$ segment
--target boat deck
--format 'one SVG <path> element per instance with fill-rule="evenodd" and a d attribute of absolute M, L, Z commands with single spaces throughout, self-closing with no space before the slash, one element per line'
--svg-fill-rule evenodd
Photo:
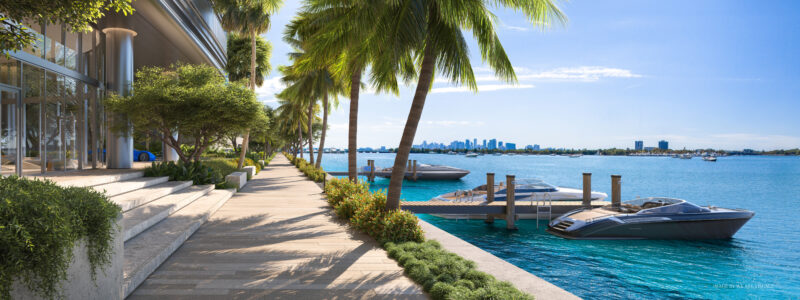
<path fill-rule="evenodd" d="M 401 201 L 401 208 L 409 211 L 415 213 L 447 215 L 448 214 L 466 215 L 504 214 L 506 211 L 506 201 L 495 201 L 490 203 L 484 202 L 457 202 L 437 201 L 433 200 L 431 201 Z M 582 201 L 552 201 L 552 215 L 557 216 L 582 207 Z M 515 210 L 516 214 L 536 214 L 536 205 L 532 205 L 530 201 L 517 201 L 515 204 Z M 609 205 L 609 201 L 592 201 L 590 205 L 594 208 Z"/>

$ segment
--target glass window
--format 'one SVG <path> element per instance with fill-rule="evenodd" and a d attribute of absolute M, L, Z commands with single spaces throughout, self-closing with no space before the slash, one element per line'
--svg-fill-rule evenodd
<path fill-rule="evenodd" d="M 18 124 L 17 113 L 18 93 L 16 90 L 0 88 L 0 166 L 2 175 L 9 175 L 17 173 L 18 153 L 18 145 L 17 140 Z"/>
<path fill-rule="evenodd" d="M 32 46 L 26 47 L 24 51 L 37 57 L 43 58 L 45 50 L 45 39 L 43 33 L 41 22 L 27 19 L 23 21 L 23 25 L 31 31 L 35 33 L 36 39 Z"/>
<path fill-rule="evenodd" d="M 96 37 L 95 31 L 91 31 L 82 34 L 81 41 L 81 61 L 80 59 L 81 65 L 79 69 L 79 72 L 89 77 L 96 79 L 96 62 L 95 55 L 96 51 L 94 46 L 96 42 L 95 35 Z"/>
<path fill-rule="evenodd" d="M 62 120 L 62 131 L 65 148 L 65 169 L 70 170 L 79 169 L 79 160 L 80 155 L 78 145 L 78 132 L 82 125 L 79 121 L 80 111 L 80 96 L 78 92 L 82 90 L 82 83 L 68 77 L 64 77 L 64 106 Z"/>
<path fill-rule="evenodd" d="M 23 161 L 22 165 L 24 174 L 39 173 L 44 171 L 42 164 L 40 143 L 41 139 L 41 118 L 40 109 L 41 105 L 44 100 L 44 71 L 37 67 L 27 64 L 23 67 L 23 110 L 22 115 L 25 120 L 22 123 L 24 127 L 21 130 L 25 135 L 23 143 L 24 150 Z"/>
<path fill-rule="evenodd" d="M 61 124 L 64 83 L 64 77 L 51 72 L 46 72 L 46 98 L 44 122 L 44 144 L 46 164 L 46 171 L 51 171 L 64 170 L 64 160 L 62 157 L 62 135 Z"/>
<path fill-rule="evenodd" d="M 45 53 L 45 57 L 47 60 L 63 66 L 64 64 L 64 48 L 63 43 L 62 28 L 61 24 L 53 24 L 51 23 L 46 26 Z"/>
<path fill-rule="evenodd" d="M 77 70 L 78 46 L 79 39 L 80 33 L 76 33 L 66 30 L 65 33 L 65 62 L 64 66 L 68 68 L 73 70 Z"/>
<path fill-rule="evenodd" d="M 17 60 L 12 58 L 8 58 L 4 55 L 0 54 L 0 83 L 16 87 L 18 87 L 20 83 L 20 64 Z"/>
<path fill-rule="evenodd" d="M 96 77 L 93 77 L 101 82 L 105 82 L 104 79 L 104 69 L 105 63 L 104 59 L 105 49 L 105 34 L 98 30 L 95 30 L 95 39 L 96 45 L 95 49 L 96 55 L 95 54 L 96 68 Z"/>

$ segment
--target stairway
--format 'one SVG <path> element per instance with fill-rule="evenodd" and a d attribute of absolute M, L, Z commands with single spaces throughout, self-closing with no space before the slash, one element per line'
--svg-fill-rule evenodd
<path fill-rule="evenodd" d="M 103 192 L 123 209 L 122 227 L 124 242 L 123 290 L 125 298 L 129 295 L 176 250 L 220 207 L 232 196 L 234 190 L 215 190 L 213 185 L 193 186 L 191 181 L 168 181 L 168 177 L 143 177 L 143 172 L 127 172 L 122 175 L 117 174 L 94 176 L 85 180 L 71 180 L 58 183 L 63 185 L 84 186 Z"/>

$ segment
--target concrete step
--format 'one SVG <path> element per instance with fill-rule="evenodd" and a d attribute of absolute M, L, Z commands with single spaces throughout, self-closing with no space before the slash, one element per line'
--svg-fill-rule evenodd
<path fill-rule="evenodd" d="M 124 248 L 123 285 L 124 297 L 128 296 L 177 249 L 218 209 L 234 194 L 235 190 L 213 190 L 208 194 L 198 199 L 131 239 L 125 242 Z"/>
<path fill-rule="evenodd" d="M 92 186 L 93 189 L 100 192 L 105 192 L 106 196 L 111 197 L 139 189 L 163 183 L 168 181 L 169 177 L 141 177 L 138 178 Z"/>
<path fill-rule="evenodd" d="M 203 185 L 201 186 L 193 186 L 159 198 L 124 213 L 123 216 L 123 231 L 124 241 L 128 240 L 157 223 L 166 218 L 173 213 L 214 190 L 214 185 Z M 191 181 L 187 182 L 191 185 Z M 144 189 L 135 192 L 144 190 Z"/>
<path fill-rule="evenodd" d="M 134 179 L 145 176 L 143 171 L 120 170 L 110 169 L 91 169 L 71 172 L 67 172 L 63 174 L 55 175 L 48 174 L 43 176 L 32 176 L 32 177 L 51 180 L 62 186 L 72 186 L 87 187 Z"/>
<path fill-rule="evenodd" d="M 192 186 L 192 181 L 169 181 L 162 183 L 138 189 L 111 197 L 110 200 L 121 206 L 123 212 L 126 212 L 139 206 L 160 198 L 182 190 L 188 187 Z"/>

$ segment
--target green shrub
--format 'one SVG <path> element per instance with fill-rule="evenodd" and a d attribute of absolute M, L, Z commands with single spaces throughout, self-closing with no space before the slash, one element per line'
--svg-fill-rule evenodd
<path fill-rule="evenodd" d="M 350 223 L 357 229 L 370 235 L 380 241 L 380 237 L 383 235 L 384 223 L 384 218 L 386 214 L 385 208 L 386 202 L 386 195 L 382 192 L 375 192 L 369 197 L 364 198 L 365 201 L 361 201 L 356 204 L 355 211 L 350 219 Z"/>
<path fill-rule="evenodd" d="M 256 174 L 258 174 L 261 170 L 262 168 L 260 164 L 256 163 L 253 159 L 249 158 L 246 157 L 245 160 L 244 166 L 255 166 L 256 168 Z M 233 163 L 234 163 L 236 167 L 238 167 L 239 159 L 240 158 L 237 158 L 233 159 Z"/>
<path fill-rule="evenodd" d="M 225 158 L 213 158 L 211 159 L 203 160 L 202 163 L 207 166 L 219 172 L 223 177 L 235 172 L 239 171 L 237 163 L 231 159 Z"/>
<path fill-rule="evenodd" d="M 145 168 L 144 175 L 147 177 L 157 177 L 168 176 L 170 181 L 184 181 L 191 180 L 195 185 L 214 184 L 216 185 L 224 183 L 224 176 L 218 171 L 213 168 L 207 166 L 202 162 L 184 163 L 180 161 L 176 163 L 171 161 L 167 162 L 153 162 L 150 167 Z"/>
<path fill-rule="evenodd" d="M 97 270 L 110 262 L 115 220 L 122 210 L 103 194 L 86 188 L 73 187 L 63 188 L 49 181 L 30 180 L 13 176 L 0 178 L 0 258 L 0 298 L 9 299 L 12 284 L 16 279 L 43 298 L 54 298 L 61 297 L 58 293 L 59 282 L 67 278 L 67 270 L 72 259 L 74 245 L 80 238 L 85 238 L 89 261 L 91 265 L 91 277 L 95 279 Z"/>
<path fill-rule="evenodd" d="M 305 159 L 294 157 L 287 153 L 283 154 L 302 172 L 313 181 L 318 182 L 323 182 L 328 174 L 321 168 L 316 168 L 315 165 L 308 163 Z"/>
<path fill-rule="evenodd" d="M 367 193 L 369 189 L 368 183 L 364 182 L 365 181 L 352 182 L 347 179 L 341 179 L 335 178 L 327 181 L 325 188 L 325 192 L 328 202 L 332 207 L 336 207 L 339 202 L 343 201 L 346 196 Z"/>
<path fill-rule="evenodd" d="M 443 249 L 436 241 L 427 241 L 422 243 L 416 242 L 394 243 L 389 241 L 384 245 L 390 257 L 396 260 L 404 268 L 407 275 L 416 282 L 422 285 L 424 290 L 429 293 L 433 299 L 532 299 L 532 297 L 518 290 L 512 285 L 506 282 L 500 282 L 490 275 L 479 271 L 475 269 L 475 264 Z"/>
<path fill-rule="evenodd" d="M 420 242 L 424 241 L 424 234 L 422 230 L 419 226 L 417 217 L 413 213 L 403 210 L 393 210 L 386 213 L 386 214 L 383 218 L 384 228 L 377 239 L 382 242 L 396 242 L 413 241 Z"/>

